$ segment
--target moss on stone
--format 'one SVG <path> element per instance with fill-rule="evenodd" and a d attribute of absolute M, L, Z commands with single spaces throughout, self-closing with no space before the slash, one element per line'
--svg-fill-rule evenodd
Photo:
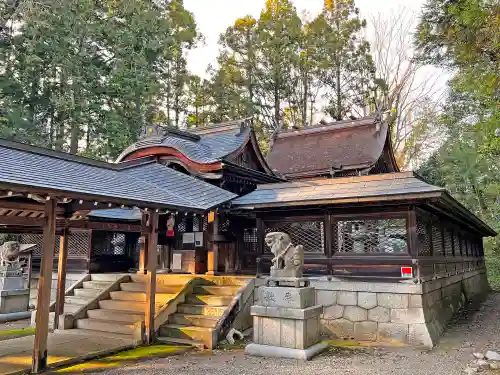
<path fill-rule="evenodd" d="M 92 360 L 72 366 L 59 369 L 55 373 L 70 374 L 77 374 L 100 371 L 106 370 L 111 368 L 115 368 L 134 363 L 141 360 L 146 360 L 154 358 L 161 358 L 174 355 L 181 354 L 191 349 L 190 347 L 184 346 L 160 345 L 152 345 L 150 346 L 142 346 L 132 349 L 123 351 L 116 354 L 101 358 Z"/>
<path fill-rule="evenodd" d="M 24 329 L 20 329 L 4 330 L 0 331 L 0 341 L 9 339 L 33 335 L 35 334 L 35 328 L 22 328 Z"/>

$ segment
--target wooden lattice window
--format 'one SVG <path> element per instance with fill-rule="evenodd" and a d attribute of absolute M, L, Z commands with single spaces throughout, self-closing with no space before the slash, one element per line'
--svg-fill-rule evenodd
<path fill-rule="evenodd" d="M 418 248 L 418 252 L 419 256 L 431 256 L 431 242 L 429 234 L 429 223 L 425 216 L 418 215 L 417 218 L 417 230 Z"/>
<path fill-rule="evenodd" d="M 464 255 L 463 254 L 463 249 L 461 246 L 460 236 L 458 230 L 455 229 L 454 232 L 453 240 L 454 242 L 455 255 L 458 256 Z"/>
<path fill-rule="evenodd" d="M 76 231 L 70 233 L 68 237 L 68 256 L 81 257 L 86 257 L 88 253 L 89 241 L 89 232 L 83 231 Z"/>
<path fill-rule="evenodd" d="M 444 227 L 444 233 L 443 231 L 444 241 L 444 247 L 446 256 L 450 256 L 450 257 L 454 255 L 453 248 L 453 239 L 451 230 L 447 227 Z"/>
<path fill-rule="evenodd" d="M 437 219 L 433 219 L 431 228 L 432 234 L 432 241 L 433 255 L 436 256 L 440 255 L 444 255 L 443 238 L 442 229 Z"/>
<path fill-rule="evenodd" d="M 297 221 L 295 222 L 277 222 L 267 223 L 268 225 L 265 230 L 265 234 L 272 232 L 283 232 L 288 234 L 291 240 L 294 245 L 304 245 L 304 252 L 309 253 L 324 253 L 325 249 L 324 232 L 324 226 L 322 221 Z M 266 245 L 266 251 L 270 251 L 269 247 Z"/>
<path fill-rule="evenodd" d="M 113 255 L 124 255 L 126 252 L 126 237 L 125 233 L 116 232 L 98 231 L 93 231 L 92 252 L 92 256 Z"/>
<path fill-rule="evenodd" d="M 257 252 L 257 228 L 244 228 L 243 233 L 243 241 L 244 251 L 247 252 Z"/>
<path fill-rule="evenodd" d="M 337 252 L 363 254 L 367 253 L 394 254 L 408 253 L 406 218 L 393 218 L 389 219 L 361 220 L 343 220 L 337 222 Z"/>

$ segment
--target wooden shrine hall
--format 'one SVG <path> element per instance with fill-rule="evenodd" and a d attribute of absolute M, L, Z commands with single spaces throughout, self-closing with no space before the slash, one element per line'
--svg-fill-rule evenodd
<path fill-rule="evenodd" d="M 450 254 L 464 254 L 462 262 L 483 263 L 482 237 L 493 235 L 493 231 L 451 197 L 445 190 L 428 184 L 413 173 L 399 172 L 392 150 L 388 123 L 379 115 L 352 121 L 339 121 L 298 130 L 283 131 L 274 137 L 266 159 L 261 153 L 249 118 L 186 131 L 147 126 L 138 142 L 128 147 L 118 158 L 114 167 L 128 172 L 148 183 L 169 183 L 171 170 L 175 171 L 176 186 L 184 186 L 183 193 L 195 202 L 199 201 L 196 184 L 219 187 L 220 200 L 203 199 L 204 207 L 219 207 L 210 224 L 208 211 L 198 215 L 175 214 L 174 210 L 160 217 L 158 263 L 166 272 L 185 273 L 256 274 L 259 259 L 267 263 L 263 239 L 266 231 L 281 229 L 290 232 L 295 242 L 305 244 L 310 274 L 324 274 L 398 277 L 398 267 L 409 264 L 420 253 L 421 275 L 440 271 L 429 265 L 439 258 L 439 262 L 451 262 Z M 69 254 L 68 268 L 92 272 L 124 272 L 143 268 L 139 243 L 141 212 L 136 209 L 107 209 L 89 212 L 80 222 L 79 236 L 84 236 L 86 254 Z M 36 243 L 32 237 L 21 237 L 24 243 Z M 171 231 L 167 237 L 168 218 Z"/>
<path fill-rule="evenodd" d="M 145 249 L 157 249 L 159 217 L 169 212 L 175 212 L 180 215 L 202 215 L 212 208 L 235 197 L 232 193 L 148 160 L 128 162 L 119 165 L 102 162 L 7 141 L 0 141 L 0 188 L 2 192 L 0 203 L 0 223 L 4 232 L 42 232 L 39 288 L 36 315 L 36 329 L 33 353 L 32 372 L 42 372 L 47 366 L 47 345 L 49 310 L 54 252 L 56 245 L 56 234 L 60 235 L 60 244 L 58 262 L 58 283 L 56 305 L 56 320 L 64 309 L 64 289 L 68 251 L 68 239 L 74 229 L 79 230 L 88 226 L 88 222 L 83 218 L 91 211 L 95 212 L 100 209 L 135 208 L 142 214 L 139 228 L 145 241 Z M 147 273 L 145 323 L 146 342 L 153 342 L 157 258 L 156 251 L 142 252 Z"/>

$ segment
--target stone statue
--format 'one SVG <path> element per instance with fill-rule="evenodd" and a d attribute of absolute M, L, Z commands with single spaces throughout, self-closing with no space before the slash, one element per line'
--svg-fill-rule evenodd
<path fill-rule="evenodd" d="M 265 238 L 266 244 L 270 247 L 274 257 L 272 260 L 273 264 L 270 272 L 272 277 L 289 277 L 298 278 L 302 277 L 304 258 L 304 250 L 302 245 L 294 246 L 292 243 L 288 234 L 281 232 L 273 232 L 267 234 Z"/>
<path fill-rule="evenodd" d="M 6 241 L 0 248 L 0 267 L 7 267 L 9 266 L 13 268 L 18 268 L 19 264 L 19 257 L 21 253 L 25 252 L 35 246 L 35 244 L 21 244 L 16 241 Z"/>

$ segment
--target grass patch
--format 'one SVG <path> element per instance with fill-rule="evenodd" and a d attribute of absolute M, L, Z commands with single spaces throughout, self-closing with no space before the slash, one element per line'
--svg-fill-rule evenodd
<path fill-rule="evenodd" d="M 491 287 L 493 291 L 500 292 L 500 256 L 496 255 L 493 253 L 486 253 L 485 260 L 487 268 L 488 280 Z"/>
<path fill-rule="evenodd" d="M 35 328 L 24 328 L 22 329 L 18 329 L 6 330 L 0 331 L 0 341 L 15 338 L 33 335 L 35 334 Z"/>
<path fill-rule="evenodd" d="M 141 360 L 146 360 L 156 358 L 161 358 L 184 353 L 192 348 L 185 346 L 159 345 L 153 345 L 149 346 L 143 346 L 128 350 L 112 355 L 92 360 L 79 364 L 63 368 L 51 373 L 64 374 L 81 374 L 83 373 L 103 371 L 108 369 L 120 367 L 129 364 L 134 364 Z"/>
<path fill-rule="evenodd" d="M 325 340 L 326 344 L 327 342 L 330 347 L 344 348 L 348 348 L 361 347 L 363 346 L 359 343 L 351 341 L 335 340 Z"/>

